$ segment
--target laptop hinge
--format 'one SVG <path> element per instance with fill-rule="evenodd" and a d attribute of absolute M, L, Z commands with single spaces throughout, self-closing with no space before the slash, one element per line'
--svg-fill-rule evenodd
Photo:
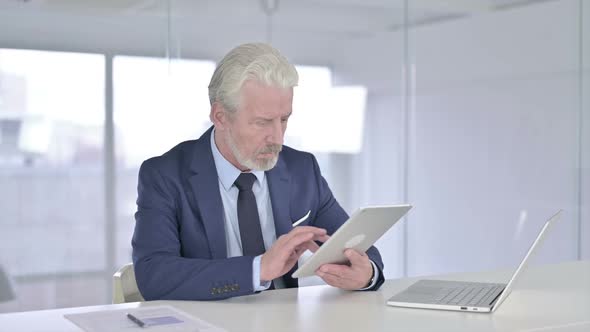
<path fill-rule="evenodd" d="M 493 306 L 493 304 L 500 296 L 504 291 L 507 288 L 503 288 L 494 298 L 490 303 L 489 301 L 489 305 L 492 306 Z"/>

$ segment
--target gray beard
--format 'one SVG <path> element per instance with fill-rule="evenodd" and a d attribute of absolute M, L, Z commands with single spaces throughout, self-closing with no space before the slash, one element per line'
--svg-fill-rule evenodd
<path fill-rule="evenodd" d="M 233 138 L 230 130 L 226 138 L 226 142 L 228 145 L 232 154 L 239 164 L 245 168 L 256 171 L 267 171 L 271 169 L 275 166 L 278 161 L 278 153 L 270 159 L 261 159 L 258 163 L 255 158 L 245 158 L 241 153 L 238 148 L 236 143 Z M 261 152 L 256 152 L 254 156 Z"/>

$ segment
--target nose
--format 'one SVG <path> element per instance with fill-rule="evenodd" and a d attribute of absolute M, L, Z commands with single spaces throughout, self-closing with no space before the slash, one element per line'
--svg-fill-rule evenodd
<path fill-rule="evenodd" d="M 284 135 L 284 131 L 283 126 L 280 119 L 277 121 L 273 121 L 273 123 L 271 127 L 270 132 L 267 138 L 267 141 L 272 144 L 281 145 L 283 144 Z"/>

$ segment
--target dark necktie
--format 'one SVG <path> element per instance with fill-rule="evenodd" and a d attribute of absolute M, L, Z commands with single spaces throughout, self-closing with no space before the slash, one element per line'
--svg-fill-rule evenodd
<path fill-rule="evenodd" d="M 261 229 L 256 201 L 252 188 L 253 183 L 256 179 L 255 175 L 251 173 L 241 173 L 234 183 L 239 190 L 237 205 L 238 219 L 243 255 L 246 256 L 257 256 L 263 254 L 265 250 Z"/>

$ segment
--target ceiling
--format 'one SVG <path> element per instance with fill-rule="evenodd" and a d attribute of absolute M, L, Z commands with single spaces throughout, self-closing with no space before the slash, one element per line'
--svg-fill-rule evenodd
<path fill-rule="evenodd" d="M 278 8 L 269 19 L 263 8 L 263 3 L 273 7 L 273 0 L 0 0 L 0 48 L 20 48 L 131 55 L 185 57 L 208 59 L 218 59 L 232 47 L 246 41 L 270 41 L 297 63 L 326 65 L 344 72 L 343 67 L 354 71 L 352 81 L 389 87 L 392 73 L 384 70 L 370 70 L 365 66 L 389 62 L 402 56 L 403 45 L 396 35 L 403 28 L 405 20 L 404 0 L 278 0 Z M 422 27 L 477 15 L 487 15 L 491 13 L 553 0 L 408 0 L 408 25 Z"/>
<path fill-rule="evenodd" d="M 353 36 L 395 29 L 404 23 L 404 0 L 167 0 L 0 0 L 0 12 L 57 14 L 100 16 L 125 16 L 129 15 L 149 17 L 165 17 L 170 13 L 174 18 L 192 20 L 195 25 L 201 22 L 209 23 L 214 20 L 224 26 L 266 26 L 266 16 L 263 6 L 278 8 L 273 16 L 273 28 L 302 31 L 317 31 L 340 32 Z M 521 6 L 550 0 L 408 0 L 408 22 L 415 24 L 426 24 L 432 22 Z"/>

